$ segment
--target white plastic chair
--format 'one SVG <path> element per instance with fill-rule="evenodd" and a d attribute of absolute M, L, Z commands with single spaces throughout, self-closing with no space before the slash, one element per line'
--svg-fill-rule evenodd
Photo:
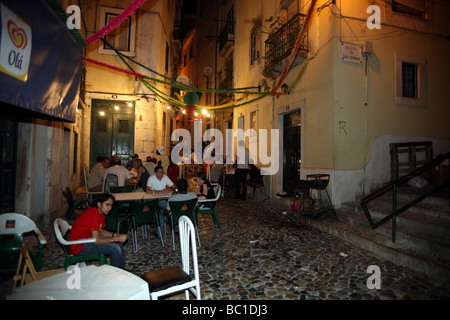
<path fill-rule="evenodd" d="M 37 227 L 33 220 L 22 214 L 16 213 L 5 213 L 0 215 L 0 234 L 21 234 L 32 231 L 37 235 L 40 245 L 45 245 L 47 242 L 45 237 Z"/>
<path fill-rule="evenodd" d="M 0 268 L 0 273 L 13 273 L 16 269 L 18 259 L 23 241 L 23 233 L 34 232 L 38 239 L 39 243 L 37 256 L 35 262 L 35 266 L 36 270 L 40 271 L 42 263 L 43 252 L 43 248 L 47 241 L 45 237 L 37 227 L 33 220 L 22 214 L 18 213 L 5 213 L 0 215 L 0 240 L 4 243 L 0 246 L 2 249 L 0 253 L 8 255 L 4 257 L 0 257 L 1 261 Z M 13 235 L 13 240 L 8 238 Z"/>
<path fill-rule="evenodd" d="M 70 224 L 66 221 L 60 218 L 56 218 L 54 222 L 54 229 L 56 238 L 58 242 L 62 245 L 64 250 L 65 256 L 64 268 L 67 269 L 70 265 L 91 260 L 98 260 L 100 265 L 106 264 L 106 258 L 103 254 L 99 254 L 98 251 L 92 254 L 88 255 L 74 255 L 70 254 L 69 249 L 70 245 L 80 244 L 95 243 L 97 238 L 87 238 L 73 241 L 69 241 L 64 238 L 64 235 L 72 228 Z"/>
<path fill-rule="evenodd" d="M 195 229 L 191 220 L 186 216 L 182 216 L 179 220 L 179 230 L 182 267 L 171 267 L 150 271 L 144 274 L 142 277 L 149 285 L 150 296 L 152 300 L 158 300 L 159 297 L 168 295 L 174 293 L 185 291 L 185 296 L 188 301 L 190 292 L 196 296 L 197 300 L 201 300 L 200 281 L 198 267 Z M 192 255 L 193 275 L 191 275 L 189 250 L 192 250 Z"/>
<path fill-rule="evenodd" d="M 221 194 L 221 186 L 218 184 L 212 184 L 216 197 L 213 199 L 204 199 L 198 200 L 198 213 L 210 213 L 212 217 L 214 223 L 221 231 L 221 226 L 217 210 L 217 202 L 220 198 Z M 215 208 L 205 208 L 201 209 L 202 204 L 207 202 L 214 202 L 216 203 L 214 207 Z"/>

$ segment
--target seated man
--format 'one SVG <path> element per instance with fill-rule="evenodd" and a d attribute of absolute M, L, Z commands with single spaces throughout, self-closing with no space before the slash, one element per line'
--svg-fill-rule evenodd
<path fill-rule="evenodd" d="M 112 166 L 108 168 L 105 172 L 105 179 L 108 174 L 114 174 L 118 176 L 118 185 L 116 186 L 120 187 L 125 186 L 126 182 L 127 183 L 133 184 L 135 178 L 134 177 L 132 173 L 123 166 L 122 167 L 121 159 L 116 157 L 113 161 Z M 108 190 L 105 191 L 109 191 L 109 188 Z"/>
<path fill-rule="evenodd" d="M 146 192 L 154 194 L 162 194 L 170 192 L 174 190 L 174 184 L 169 177 L 164 174 L 164 170 L 162 166 L 155 166 L 155 174 L 148 179 Z M 165 230 L 164 213 L 163 209 L 167 206 L 167 200 L 159 199 L 159 205 L 158 203 L 159 209 L 160 224 L 162 234 L 165 234 Z"/>
<path fill-rule="evenodd" d="M 88 190 L 92 192 L 99 191 L 101 192 L 103 189 L 104 175 L 107 169 L 109 168 L 110 164 L 110 159 L 106 157 L 100 157 L 99 162 L 98 162 L 93 166 L 88 179 Z"/>
<path fill-rule="evenodd" d="M 70 233 L 70 241 L 73 241 L 88 238 L 95 238 L 98 240 L 94 243 L 80 244 L 70 246 L 70 253 L 76 255 L 86 255 L 94 253 L 94 245 L 97 245 L 99 253 L 109 256 L 111 265 L 123 269 L 125 268 L 125 260 L 123 248 L 123 243 L 127 241 L 127 234 L 121 234 L 113 233 L 103 229 L 105 225 L 105 216 L 109 214 L 116 199 L 110 194 L 101 194 L 93 200 L 91 207 L 85 211 L 75 220 Z"/>
<path fill-rule="evenodd" d="M 169 214 L 171 212 L 170 207 L 170 202 L 173 201 L 180 201 L 189 200 L 197 198 L 197 197 L 196 193 L 192 192 L 188 192 L 188 183 L 186 179 L 183 178 L 178 180 L 177 188 L 178 192 L 178 193 L 173 194 L 168 200 L 166 205 L 165 212 Z"/>
<path fill-rule="evenodd" d="M 188 192 L 188 182 L 186 179 L 182 178 L 183 179 L 179 179 L 177 183 L 177 187 L 178 193 L 173 194 L 168 200 L 166 205 L 165 212 L 166 214 L 170 214 L 171 211 L 170 206 L 170 202 L 173 201 L 183 201 L 187 200 L 196 199 L 197 197 L 196 193 L 192 192 Z M 177 231 L 177 225 L 174 230 Z"/>

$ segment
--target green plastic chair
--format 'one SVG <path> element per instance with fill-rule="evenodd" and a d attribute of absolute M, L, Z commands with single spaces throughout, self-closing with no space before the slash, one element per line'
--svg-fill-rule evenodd
<path fill-rule="evenodd" d="M 137 231 L 138 227 L 142 225 L 142 230 L 143 238 L 147 240 L 147 225 L 152 223 L 156 223 L 162 246 L 165 246 L 161 231 L 160 224 L 159 216 L 157 211 L 158 207 L 158 199 L 152 199 L 136 202 L 132 202 L 130 206 L 131 217 L 130 220 L 130 228 L 132 235 L 133 248 L 134 252 L 138 252 Z"/>
<path fill-rule="evenodd" d="M 105 216 L 105 225 L 104 229 L 111 232 L 123 234 L 127 233 L 129 228 L 128 226 L 129 222 L 130 214 L 130 208 L 128 203 L 115 203 L 112 208 L 109 214 Z"/>
<path fill-rule="evenodd" d="M 220 198 L 221 192 L 221 186 L 219 185 L 215 185 L 217 186 L 214 186 L 216 196 L 215 199 L 207 199 L 199 200 L 197 209 L 198 213 L 207 213 L 211 214 L 213 222 L 221 231 L 221 226 L 218 213 L 217 210 L 217 202 Z M 200 209 L 201 205 L 207 202 L 207 203 L 214 202 L 215 202 L 215 206 L 212 208 L 206 208 Z"/>
<path fill-rule="evenodd" d="M 200 247 L 201 247 L 199 235 L 197 225 L 197 212 L 196 207 L 198 202 L 197 198 L 189 200 L 181 201 L 169 201 L 169 205 L 171 211 L 167 217 L 172 233 L 172 237 L 173 249 L 175 252 L 175 239 L 174 228 L 181 216 L 185 215 L 190 219 L 195 227 L 198 242 Z"/>
<path fill-rule="evenodd" d="M 33 221 L 29 218 L 22 214 L 16 213 L 5 213 L 0 215 L 0 274 L 5 275 L 13 274 L 16 272 L 19 258 L 22 247 L 24 235 L 33 232 L 37 237 L 39 242 L 37 256 L 32 255 L 32 260 L 36 271 L 40 271 L 42 266 L 43 248 L 47 242 L 46 239 Z"/>
<path fill-rule="evenodd" d="M 70 220 L 74 220 L 89 207 L 89 199 L 87 198 L 82 198 L 76 199 L 74 200 L 72 192 L 70 188 L 71 187 L 65 187 L 63 190 L 63 194 L 65 197 L 67 201 L 68 206 L 65 218 L 70 221 Z"/>
<path fill-rule="evenodd" d="M 66 221 L 62 219 L 58 218 L 54 220 L 54 227 L 55 235 L 58 241 L 62 246 L 65 254 L 65 258 L 64 265 L 65 271 L 71 265 L 75 264 L 79 262 L 83 262 L 95 260 L 98 260 L 99 265 L 103 265 L 107 263 L 106 256 L 98 252 L 98 248 L 99 247 L 95 246 L 95 253 L 88 255 L 72 255 L 69 250 L 70 245 L 78 244 L 95 243 L 97 239 L 93 238 L 82 239 L 74 241 L 68 241 L 68 232 L 71 228 L 71 225 Z"/>

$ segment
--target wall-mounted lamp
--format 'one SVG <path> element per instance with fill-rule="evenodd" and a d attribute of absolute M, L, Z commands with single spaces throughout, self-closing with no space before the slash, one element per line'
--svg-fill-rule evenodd
<path fill-rule="evenodd" d="M 289 87 L 285 82 L 281 87 L 282 92 L 286 94 L 286 93 L 289 94 L 288 91 Z"/>

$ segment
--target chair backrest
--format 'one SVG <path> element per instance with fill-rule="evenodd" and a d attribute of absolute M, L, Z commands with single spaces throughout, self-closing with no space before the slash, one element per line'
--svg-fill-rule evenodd
<path fill-rule="evenodd" d="M 216 197 L 215 195 L 214 201 L 218 201 L 220 197 L 221 193 L 221 186 L 219 185 L 214 185 L 213 187 Z"/>
<path fill-rule="evenodd" d="M 127 214 L 129 208 L 129 204 L 127 203 L 117 202 L 119 203 L 114 203 L 111 210 L 109 214 L 105 216 L 105 224 L 104 229 L 111 232 L 120 233 L 124 233 L 119 231 L 118 229 L 119 225 L 118 227 L 119 217 L 121 213 L 123 213 Z M 127 217 L 126 214 L 125 217 Z"/>
<path fill-rule="evenodd" d="M 215 194 L 215 198 L 213 199 L 202 199 L 197 202 L 199 202 L 199 206 L 204 203 L 207 203 L 212 204 L 210 203 L 215 203 L 220 199 L 221 193 L 221 186 L 217 184 L 218 185 L 213 185 L 213 187 Z M 214 208 L 215 205 L 212 205 L 208 207 L 210 208 Z"/>
<path fill-rule="evenodd" d="M 0 215 L 0 234 L 21 234 L 33 231 L 38 237 L 41 244 L 46 244 L 46 240 L 45 238 L 37 227 L 33 220 L 22 214 L 16 213 L 5 213 Z"/>
<path fill-rule="evenodd" d="M 175 213 L 179 213 L 181 217 L 182 214 L 186 215 L 192 212 L 194 212 L 194 210 L 197 204 L 198 200 L 199 199 L 195 198 L 194 199 L 178 201 L 170 201 L 169 199 L 169 204 L 172 214 Z"/>
<path fill-rule="evenodd" d="M 92 243 L 96 242 L 96 238 L 88 238 L 74 241 L 70 241 L 66 239 L 66 236 L 67 232 L 73 227 L 65 220 L 60 218 L 56 218 L 54 222 L 54 229 L 55 235 L 57 239 L 62 245 L 66 246 L 75 244 L 88 243 Z"/>
<path fill-rule="evenodd" d="M 55 235 L 57 239 L 61 244 L 65 245 L 69 245 L 68 241 L 65 237 L 67 233 L 71 228 L 71 225 L 66 221 L 62 219 L 58 218 L 54 220 L 54 227 Z"/>
<path fill-rule="evenodd" d="M 157 214 L 155 214 L 157 210 L 159 199 L 152 199 L 150 200 L 140 201 L 131 203 L 131 211 L 133 215 L 133 219 L 137 226 L 138 225 L 153 222 L 157 222 L 159 225 L 159 219 Z"/>
<path fill-rule="evenodd" d="M 110 192 L 110 188 L 113 187 L 117 187 L 118 185 L 119 178 L 118 175 L 114 174 L 107 174 L 105 178 L 105 182 L 104 189 L 105 192 Z"/>
<path fill-rule="evenodd" d="M 184 215 L 185 215 L 191 219 L 196 224 L 197 219 L 196 218 L 196 211 L 195 211 L 197 204 L 198 200 L 196 197 L 195 199 L 179 201 L 169 201 L 169 204 L 174 225 L 178 223 L 179 218 Z"/>
<path fill-rule="evenodd" d="M 190 274 L 190 260 L 189 251 L 192 250 L 192 261 L 194 273 L 194 278 L 199 279 L 198 263 L 197 256 L 197 249 L 195 233 L 195 229 L 191 220 L 186 216 L 184 215 L 179 218 L 179 228 L 180 244 L 182 263 L 182 267 L 184 271 L 188 274 Z"/>

